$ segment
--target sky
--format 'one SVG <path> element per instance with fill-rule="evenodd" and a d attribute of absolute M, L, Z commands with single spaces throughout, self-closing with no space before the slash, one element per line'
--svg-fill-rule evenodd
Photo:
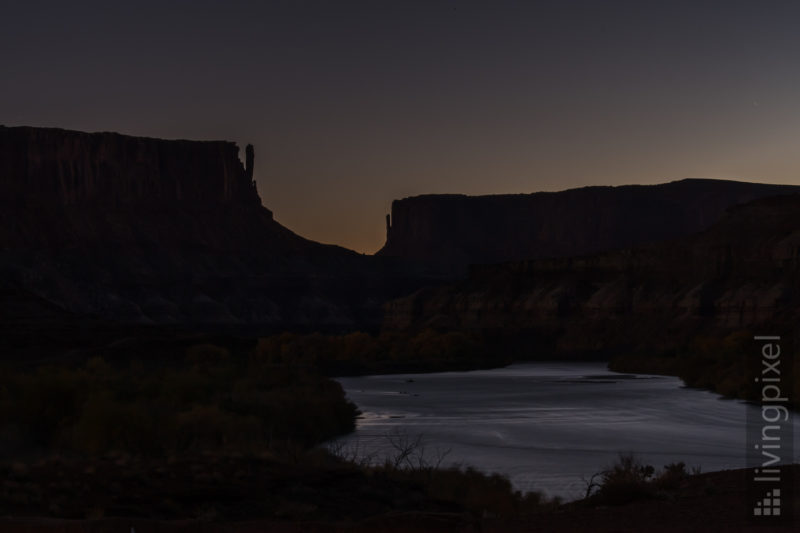
<path fill-rule="evenodd" d="M 800 31 L 800 4 L 795 2 L 569 1 L 538 2 L 340 1 L 272 1 L 52 2 L 0 0 L 0 124 L 58 127 L 88 131 L 110 131 L 154 137 L 236 141 L 255 144 L 255 174 L 262 201 L 282 224 L 308 238 L 373 254 L 386 237 L 384 219 L 393 199 L 428 193 L 497 194 L 560 190 L 589 185 L 649 184 L 688 178 L 712 178 L 800 184 Z"/>

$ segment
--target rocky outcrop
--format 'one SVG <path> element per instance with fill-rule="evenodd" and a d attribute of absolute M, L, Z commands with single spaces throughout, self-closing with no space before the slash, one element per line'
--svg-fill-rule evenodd
<path fill-rule="evenodd" d="M 448 286 L 425 290 L 388 303 L 385 327 L 392 330 L 417 330 L 428 328 L 449 331 L 483 332 L 495 338 L 522 338 L 521 344 L 541 354 L 610 355 L 627 352 L 663 352 L 679 348 L 699 334 L 720 338 L 730 333 L 743 331 L 772 332 L 788 330 L 800 316 L 800 194 L 764 199 L 730 209 L 721 221 L 700 234 L 655 245 L 580 257 L 534 260 L 473 268 L 468 279 Z"/>
<path fill-rule="evenodd" d="M 635 246 L 688 235 L 704 230 L 719 220 L 728 207 L 763 197 L 800 191 L 800 187 L 715 180 L 684 180 L 660 185 L 646 186 L 589 187 L 553 193 L 481 196 L 447 195 L 428 195 L 397 200 L 392 203 L 391 227 L 387 226 L 387 242 L 379 254 L 423 261 L 455 276 L 465 274 L 468 265 L 551 257 L 567 257 Z"/>

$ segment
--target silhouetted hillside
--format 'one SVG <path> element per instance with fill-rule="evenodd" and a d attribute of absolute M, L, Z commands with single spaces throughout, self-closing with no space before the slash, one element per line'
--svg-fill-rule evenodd
<path fill-rule="evenodd" d="M 533 328 L 560 331 L 558 346 L 579 349 L 598 348 L 622 343 L 671 345 L 678 341 L 668 333 L 673 326 L 703 323 L 720 328 L 752 327 L 767 322 L 777 327 L 776 320 L 787 321 L 780 313 L 797 311 L 799 285 L 796 274 L 800 265 L 800 195 L 786 195 L 760 200 L 731 209 L 721 222 L 701 234 L 644 247 L 570 258 L 544 259 L 474 267 L 467 280 L 441 288 L 426 290 L 390 303 L 386 326 L 393 329 L 429 327 L 511 330 Z M 637 335 L 637 329 L 629 327 L 637 323 L 650 323 L 660 336 Z"/>
<path fill-rule="evenodd" d="M 565 257 L 624 248 L 692 234 L 707 228 L 719 220 L 728 207 L 763 197 L 800 191 L 800 187 L 716 180 L 685 180 L 652 186 L 587 187 L 551 193 L 479 196 L 451 195 L 426 195 L 397 200 L 392 203 L 391 226 L 387 232 L 387 242 L 378 255 L 400 257 L 423 261 L 449 273 L 464 274 L 468 265 L 551 257 Z"/>
<path fill-rule="evenodd" d="M 16 322 L 50 320 L 59 315 L 135 324 L 176 324 L 253 325 L 270 329 L 293 327 L 368 327 L 381 321 L 381 302 L 417 287 L 419 277 L 390 261 L 364 256 L 343 248 L 316 243 L 299 237 L 272 219 L 272 212 L 262 206 L 253 181 L 254 152 L 248 147 L 245 166 L 238 158 L 238 146 L 228 142 L 175 141 L 133 137 L 111 133 L 86 133 L 54 129 L 0 127 L 0 288 L 14 297 L 3 300 L 0 312 Z"/>

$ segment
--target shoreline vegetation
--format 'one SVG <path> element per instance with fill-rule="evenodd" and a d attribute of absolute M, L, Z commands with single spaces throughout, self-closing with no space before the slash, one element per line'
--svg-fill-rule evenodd
<path fill-rule="evenodd" d="M 0 455 L 15 460 L 0 462 L 0 516 L 82 520 L 100 520 L 117 517 L 175 521 L 228 522 L 255 520 L 290 522 L 354 523 L 402 512 L 462 524 L 509 520 L 516 524 L 560 513 L 653 500 L 676 501 L 687 490 L 697 490 L 697 472 L 687 472 L 683 464 L 665 465 L 659 470 L 627 455 L 586 481 L 586 498 L 570 503 L 514 490 L 507 478 L 466 467 L 442 467 L 445 451 L 426 456 L 420 439 L 396 435 L 396 455 L 368 464 L 346 451 L 325 446 L 334 438 L 353 431 L 358 410 L 331 375 L 478 369 L 503 366 L 514 362 L 508 355 L 498 356 L 479 339 L 460 333 L 441 334 L 430 330 L 413 335 L 352 333 L 341 335 L 283 333 L 251 342 L 209 342 L 170 347 L 171 358 L 139 358 L 115 354 L 112 348 L 78 362 L 6 365 L 0 373 Z M 620 365 L 635 365 L 635 358 Z"/>
<path fill-rule="evenodd" d="M 324 443 L 353 430 L 358 412 L 340 386 L 290 344 L 261 341 L 250 350 L 213 344 L 191 344 L 167 361 L 94 356 L 82 362 L 6 368 L 0 373 L 0 456 L 15 459 L 0 462 L 0 516 L 54 518 L 81 520 L 111 517 L 133 517 L 166 520 L 234 521 L 255 519 L 286 520 L 358 520 L 397 511 L 509 516 L 557 505 L 536 494 L 515 492 L 506 477 L 484 474 L 472 468 L 442 468 L 440 462 L 423 455 L 419 440 L 398 441 L 398 455 L 370 466 L 327 448 Z"/>
<path fill-rule="evenodd" d="M 278 362 L 294 360 L 319 369 L 324 375 L 335 376 L 477 370 L 502 367 L 517 362 L 544 360 L 578 360 L 607 361 L 609 369 L 615 372 L 657 374 L 679 377 L 688 387 L 710 390 L 727 398 L 757 401 L 761 392 L 760 385 L 750 380 L 745 367 L 748 355 L 753 355 L 752 332 L 744 331 L 718 337 L 708 336 L 696 337 L 680 349 L 659 353 L 559 353 L 549 346 L 531 351 L 524 339 L 493 337 L 485 334 L 425 329 L 414 333 L 384 332 L 376 335 L 360 332 L 337 335 L 284 333 L 260 339 L 257 348 L 264 356 Z M 790 390 L 800 390 L 800 372 L 794 372 Z M 796 410 L 800 404 L 790 398 L 791 407 Z"/>

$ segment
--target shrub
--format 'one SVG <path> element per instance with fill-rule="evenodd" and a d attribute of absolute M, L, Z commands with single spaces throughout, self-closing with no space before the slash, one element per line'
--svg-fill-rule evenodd
<path fill-rule="evenodd" d="M 587 490 L 585 500 L 605 505 L 621 505 L 639 499 L 663 496 L 668 492 L 681 489 L 690 475 L 699 474 L 699 469 L 693 470 L 692 474 L 688 473 L 684 462 L 671 463 L 665 466 L 661 472 L 655 475 L 655 470 L 652 466 L 643 464 L 633 453 L 619 454 L 617 462 L 605 470 L 593 476 L 587 483 Z M 600 482 L 594 482 L 599 476 Z M 596 487 L 596 492 L 591 494 Z"/>
<path fill-rule="evenodd" d="M 652 491 L 648 483 L 654 472 L 654 468 L 649 465 L 645 465 L 632 453 L 619 455 L 618 461 L 602 474 L 602 486 L 598 495 L 608 504 L 615 505 L 650 496 Z"/>
<path fill-rule="evenodd" d="M 689 474 L 686 470 L 686 466 L 684 462 L 666 464 L 662 472 L 657 478 L 653 480 L 653 484 L 658 488 L 664 490 L 674 490 L 680 488 L 681 486 L 689 476 Z"/>

